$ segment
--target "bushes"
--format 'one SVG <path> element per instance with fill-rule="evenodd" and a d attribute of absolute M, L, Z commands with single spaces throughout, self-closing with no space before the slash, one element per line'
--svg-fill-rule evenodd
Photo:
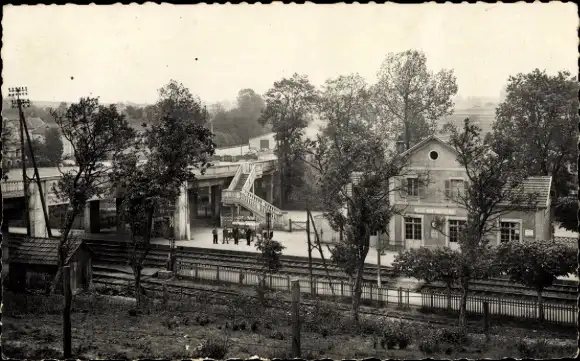
<path fill-rule="evenodd" d="M 224 359 L 227 354 L 228 350 L 227 343 L 223 342 L 219 342 L 212 339 L 208 339 L 203 342 L 194 350 L 193 355 L 194 358 L 207 358 L 216 359 L 221 360 L 219 359 Z"/>
<path fill-rule="evenodd" d="M 548 340 L 544 338 L 533 341 L 525 338 L 516 340 L 515 347 L 519 353 L 519 357 L 533 359 L 545 359 L 567 357 L 565 356 L 572 357 L 576 350 L 573 346 L 551 344 Z"/>
<path fill-rule="evenodd" d="M 396 322 L 388 321 L 383 324 L 383 328 L 381 340 L 381 348 L 394 349 L 397 345 L 401 349 L 405 349 L 412 341 L 411 331 L 413 331 L 402 322 Z"/>
<path fill-rule="evenodd" d="M 433 328 L 429 328 L 426 333 L 422 337 L 422 339 L 418 346 L 421 351 L 428 355 L 430 355 L 434 353 L 443 352 L 448 355 L 461 348 L 461 346 L 466 344 L 470 341 L 469 337 L 458 328 L 443 328 L 437 329 Z"/>

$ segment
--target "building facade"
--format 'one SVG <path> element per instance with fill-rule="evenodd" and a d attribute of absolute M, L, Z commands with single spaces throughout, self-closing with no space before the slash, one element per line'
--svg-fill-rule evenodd
<path fill-rule="evenodd" d="M 398 189 L 390 194 L 390 202 L 395 205 L 401 214 L 393 217 L 389 225 L 389 235 L 380 235 L 383 244 L 388 243 L 391 247 L 408 249 L 413 248 L 446 246 L 453 249 L 458 249 L 458 235 L 460 227 L 467 221 L 467 211 L 451 198 L 456 195 L 462 195 L 468 187 L 468 178 L 465 170 L 456 159 L 457 153 L 448 143 L 433 135 L 405 152 L 409 157 L 409 174 L 392 181 L 393 189 Z M 530 177 L 524 183 L 524 191 L 538 194 L 538 205 L 536 211 L 513 211 L 499 218 L 494 232 L 489 235 L 490 244 L 495 245 L 507 241 L 551 239 L 550 196 L 551 177 Z M 428 174 L 429 182 L 421 182 L 419 174 Z"/>

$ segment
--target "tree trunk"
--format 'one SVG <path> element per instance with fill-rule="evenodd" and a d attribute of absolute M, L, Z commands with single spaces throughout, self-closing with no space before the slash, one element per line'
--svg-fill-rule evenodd
<path fill-rule="evenodd" d="M 537 298 L 538 314 L 538 318 L 540 321 L 544 321 L 544 310 L 543 303 L 542 290 L 537 290 Z"/>
<path fill-rule="evenodd" d="M 459 325 L 461 330 L 465 333 L 467 329 L 467 312 L 466 307 L 467 303 L 468 287 L 468 280 L 463 280 L 461 286 L 462 284 L 462 293 L 461 297 L 460 306 Z"/>
<path fill-rule="evenodd" d="M 71 348 L 72 344 L 71 325 L 71 314 L 72 294 L 70 286 L 70 265 L 65 268 L 63 266 L 63 275 L 64 273 L 63 282 L 64 304 L 62 315 L 63 317 L 63 350 L 64 358 L 70 358 L 72 355 Z"/>
<path fill-rule="evenodd" d="M 141 287 L 140 283 L 141 279 L 141 266 L 139 265 L 133 265 L 134 281 L 135 291 L 136 305 L 136 309 L 141 309 Z"/>
<path fill-rule="evenodd" d="M 362 279 L 364 271 L 364 262 L 358 262 L 357 266 L 356 275 L 354 281 L 354 285 L 352 295 L 352 310 L 353 318 L 358 324 L 359 318 L 359 312 L 360 304 L 362 293 Z"/>
<path fill-rule="evenodd" d="M 63 268 L 65 264 L 66 258 L 66 253 L 64 247 L 68 241 L 68 237 L 72 228 L 72 222 L 68 222 L 65 226 L 64 231 L 59 241 L 58 254 L 58 260 L 57 271 L 50 289 L 50 294 L 55 294 L 57 286 L 62 276 Z"/>

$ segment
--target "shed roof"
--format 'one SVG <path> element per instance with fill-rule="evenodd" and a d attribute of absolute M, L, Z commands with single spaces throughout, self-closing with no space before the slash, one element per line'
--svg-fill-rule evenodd
<path fill-rule="evenodd" d="M 11 237 L 9 243 L 9 258 L 11 263 L 18 263 L 38 265 L 58 266 L 58 251 L 59 239 L 52 238 L 18 237 L 15 238 Z M 66 261 L 68 261 L 78 250 L 83 245 L 83 240 L 73 239 L 67 253 Z"/>

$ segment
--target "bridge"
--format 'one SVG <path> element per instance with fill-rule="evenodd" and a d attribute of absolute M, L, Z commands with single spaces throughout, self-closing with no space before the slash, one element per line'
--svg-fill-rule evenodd
<path fill-rule="evenodd" d="M 249 216 L 261 223 L 265 223 L 267 213 L 272 214 L 272 223 L 275 228 L 283 228 L 288 223 L 285 213 L 273 205 L 274 193 L 274 173 L 277 167 L 277 159 L 271 156 L 267 158 L 242 162 L 217 162 L 202 174 L 198 169 L 194 171 L 196 181 L 184 184 L 174 208 L 173 217 L 176 240 L 190 240 L 190 227 L 199 215 L 199 195 L 208 197 L 209 215 L 219 221 L 221 225 L 229 224 L 238 216 Z M 109 180 L 102 180 L 109 192 L 90 199 L 81 218 L 85 232 L 92 233 L 100 233 L 103 221 L 101 202 L 115 203 L 113 219 L 118 233 L 125 233 L 127 228 L 120 219 L 117 209 L 123 197 L 122 192 L 106 185 Z M 34 181 L 29 184 L 29 215 L 32 237 L 47 237 L 46 225 L 38 186 Z M 16 209 L 22 213 L 24 194 L 24 184 L 18 171 L 14 170 L 9 173 L 9 179 L 1 182 L 2 195 L 6 209 Z M 58 168 L 38 168 L 47 209 L 67 204 L 66 200 L 59 199 L 52 188 L 62 176 Z M 8 217 L 8 224 L 17 220 L 12 211 L 12 217 Z M 33 176 L 33 169 L 27 169 L 29 177 Z M 62 169 L 66 172 L 74 167 Z"/>

